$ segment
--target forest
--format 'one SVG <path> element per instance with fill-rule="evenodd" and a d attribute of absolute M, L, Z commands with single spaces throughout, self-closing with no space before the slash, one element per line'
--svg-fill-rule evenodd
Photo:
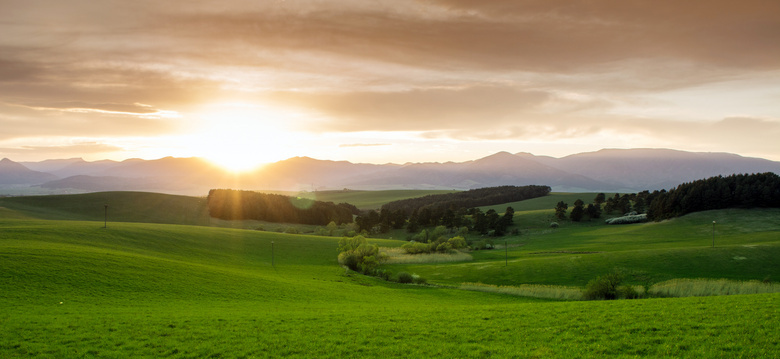
<path fill-rule="evenodd" d="M 227 220 L 257 220 L 280 223 L 280 222 L 319 225 L 326 225 L 332 221 L 338 224 L 349 223 L 353 222 L 353 212 L 357 209 L 353 206 L 345 203 L 338 204 L 288 196 L 247 191 L 223 189 L 213 189 L 209 191 L 208 200 L 209 213 L 211 217 Z"/>
<path fill-rule="evenodd" d="M 682 184 L 668 191 L 654 191 L 651 195 L 647 213 L 648 219 L 657 221 L 677 217 L 694 212 L 727 208 L 780 207 L 780 176 L 771 172 L 755 174 L 736 174 L 725 177 L 719 176 Z"/>
<path fill-rule="evenodd" d="M 467 191 L 444 194 L 430 195 L 422 197 L 400 200 L 388 203 L 382 206 L 381 210 L 394 211 L 402 211 L 406 216 L 410 216 L 415 211 L 419 212 L 425 209 L 429 209 L 434 217 L 441 217 L 447 209 L 456 210 L 514 202 L 545 196 L 551 192 L 550 186 L 528 185 L 530 186 L 502 186 L 474 189 Z"/>

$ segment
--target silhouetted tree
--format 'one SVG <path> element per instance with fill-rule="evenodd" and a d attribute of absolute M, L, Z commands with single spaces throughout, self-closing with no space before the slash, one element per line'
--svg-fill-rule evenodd
<path fill-rule="evenodd" d="M 568 208 L 568 204 L 562 201 L 559 201 L 556 206 L 555 211 L 555 216 L 560 220 L 561 220 L 565 219 L 566 215 L 566 211 Z"/>
<path fill-rule="evenodd" d="M 574 207 L 570 213 L 570 219 L 575 222 L 579 222 L 582 218 L 584 214 L 584 203 L 581 199 L 577 199 L 574 203 Z"/>

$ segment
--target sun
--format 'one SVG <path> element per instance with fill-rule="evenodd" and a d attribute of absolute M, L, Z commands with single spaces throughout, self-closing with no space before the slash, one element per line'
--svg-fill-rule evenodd
<path fill-rule="evenodd" d="M 294 156 L 295 150 L 301 145 L 300 136 L 289 130 L 290 114 L 264 105 L 241 103 L 220 103 L 210 105 L 200 114 L 194 137 L 189 145 L 197 156 L 202 157 L 232 172 L 243 172 L 255 169 L 263 165 Z"/>

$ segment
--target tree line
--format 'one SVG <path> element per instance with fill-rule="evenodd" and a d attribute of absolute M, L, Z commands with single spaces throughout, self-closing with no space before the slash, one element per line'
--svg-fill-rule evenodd
<path fill-rule="evenodd" d="M 780 207 L 780 176 L 774 173 L 767 172 L 756 174 L 736 174 L 725 177 L 719 176 L 682 184 L 668 191 L 655 191 L 647 211 L 648 219 L 658 221 L 700 211 L 740 207 L 744 208 L 759 207 Z"/>
<path fill-rule="evenodd" d="M 395 201 L 383 205 L 379 211 L 371 210 L 360 214 L 355 220 L 358 230 L 370 233 L 384 233 L 394 229 L 406 228 L 409 233 L 415 233 L 426 227 L 443 226 L 450 229 L 455 228 L 467 227 L 471 230 L 479 233 L 499 236 L 504 234 L 507 229 L 512 223 L 513 210 L 510 206 L 502 217 L 497 211 L 491 209 L 483 213 L 478 207 L 514 202 L 548 195 L 552 189 L 548 186 L 529 185 L 531 186 L 504 186 L 483 188 L 454 193 L 433 195 Z"/>
<path fill-rule="evenodd" d="M 224 189 L 213 189 L 209 191 L 208 200 L 209 213 L 211 217 L 227 220 L 259 220 L 280 223 L 293 223 L 319 225 L 326 225 L 332 222 L 340 224 L 353 222 L 353 214 L 357 209 L 352 205 L 345 203 L 337 204 L 309 199 L 248 191 Z"/>
<path fill-rule="evenodd" d="M 441 217 L 447 209 L 454 209 L 480 207 L 520 201 L 533 198 L 546 196 L 552 191 L 549 186 L 530 185 L 528 186 L 503 186 L 482 188 L 459 192 L 444 194 L 439 194 L 401 200 L 390 202 L 382 206 L 381 209 L 391 211 L 402 211 L 406 216 L 410 216 L 415 210 L 420 211 L 426 208 L 432 210 L 432 215 Z"/>
<path fill-rule="evenodd" d="M 633 213 L 647 213 L 647 219 L 657 221 L 681 216 L 692 212 L 739 207 L 743 208 L 760 207 L 780 207 L 780 176 L 771 172 L 755 174 L 737 174 L 724 177 L 718 176 L 682 184 L 669 190 L 644 191 L 630 194 L 618 194 L 608 197 L 603 193 L 599 193 L 587 207 L 581 199 L 576 200 L 568 216 L 570 220 L 577 222 L 586 218 L 595 219 L 601 217 L 602 212 L 609 214 L 616 212 L 622 216 Z M 555 207 L 555 216 L 562 221 L 567 217 L 568 204 L 560 200 Z"/>

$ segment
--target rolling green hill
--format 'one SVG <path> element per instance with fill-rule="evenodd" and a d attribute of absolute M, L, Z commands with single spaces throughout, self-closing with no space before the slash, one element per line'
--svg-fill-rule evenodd
<path fill-rule="evenodd" d="M 62 220 L 74 220 L 103 221 L 105 217 L 105 205 L 108 205 L 108 219 L 112 222 L 131 222 L 199 225 L 210 225 L 206 198 L 143 192 L 99 192 L 95 193 L 65 195 L 12 197 L 0 198 L 0 207 L 5 207 L 35 218 Z"/>
<path fill-rule="evenodd" d="M 67 196 L 56 206 L 25 206 L 2 199 L 0 214 L 0 357 L 6 358 L 119 357 L 226 358 L 277 357 L 602 357 L 606 356 L 699 357 L 778 357 L 780 350 L 777 334 L 780 330 L 780 294 L 584 302 L 563 302 L 429 286 L 401 285 L 347 272 L 336 263 L 337 238 L 321 237 L 174 224 L 112 222 L 103 229 L 101 197 L 91 203 L 100 204 L 93 220 L 41 220 L 33 216 L 76 219 L 94 206 L 70 202 Z M 465 264 L 406 266 L 431 281 L 455 284 L 475 277 L 486 284 L 522 281 L 576 285 L 616 263 L 637 271 L 659 271 L 656 279 L 686 276 L 705 266 L 720 267 L 720 273 L 740 273 L 736 278 L 749 279 L 763 273 L 752 261 L 776 271 L 778 212 L 771 210 L 713 211 L 659 223 L 626 226 L 564 225 L 554 231 L 535 227 L 512 239 L 510 270 L 502 269 L 502 250 L 473 252 L 474 262 Z M 715 249 L 708 248 L 711 218 L 718 220 Z M 370 239 L 381 246 L 398 246 L 400 241 Z M 595 254 L 549 253 L 558 251 L 591 251 Z M 590 262 L 571 259 L 603 256 Z M 182 219 L 171 212 L 169 220 L 187 222 Z M 584 271 L 583 280 L 571 274 Z M 725 268 L 734 262 L 744 267 Z M 728 256 L 746 257 L 739 261 Z"/>
<path fill-rule="evenodd" d="M 433 282 L 450 285 L 465 282 L 479 282 L 498 285 L 538 284 L 584 286 L 589 280 L 613 271 L 624 272 L 633 284 L 655 283 L 675 278 L 722 278 L 738 280 L 777 280 L 780 276 L 780 210 L 774 209 L 733 209 L 695 213 L 665 222 L 609 226 L 600 221 L 580 223 L 567 223 L 556 229 L 544 226 L 551 220 L 552 210 L 522 212 L 515 217 L 515 222 L 524 229 L 520 235 L 495 239 L 500 250 L 472 252 L 473 261 L 461 263 L 390 265 L 391 270 L 418 273 Z M 715 248 L 711 248 L 714 233 Z M 712 220 L 717 222 L 713 230 Z"/>
<path fill-rule="evenodd" d="M 206 197 L 195 197 L 143 192 L 99 192 L 84 194 L 12 197 L 0 198 L 0 207 L 6 207 L 28 216 L 42 219 L 103 221 L 105 214 L 105 205 L 108 204 L 108 221 L 117 222 L 161 223 L 207 226 L 211 225 L 231 227 L 224 222 L 209 218 Z M 386 191 L 324 191 L 300 193 L 299 195 L 317 200 L 338 203 L 346 202 L 365 209 L 378 208 L 383 204 L 395 200 L 441 193 L 447 193 L 452 191 L 416 190 L 388 190 Z M 292 196 L 296 193 L 283 193 Z"/>
<path fill-rule="evenodd" d="M 346 202 L 354 205 L 360 209 L 374 209 L 378 210 L 383 204 L 394 201 L 405 199 L 437 194 L 452 193 L 457 191 L 447 190 L 392 190 L 366 191 L 348 190 L 346 191 L 320 191 L 307 193 L 313 199 L 338 203 Z"/>

